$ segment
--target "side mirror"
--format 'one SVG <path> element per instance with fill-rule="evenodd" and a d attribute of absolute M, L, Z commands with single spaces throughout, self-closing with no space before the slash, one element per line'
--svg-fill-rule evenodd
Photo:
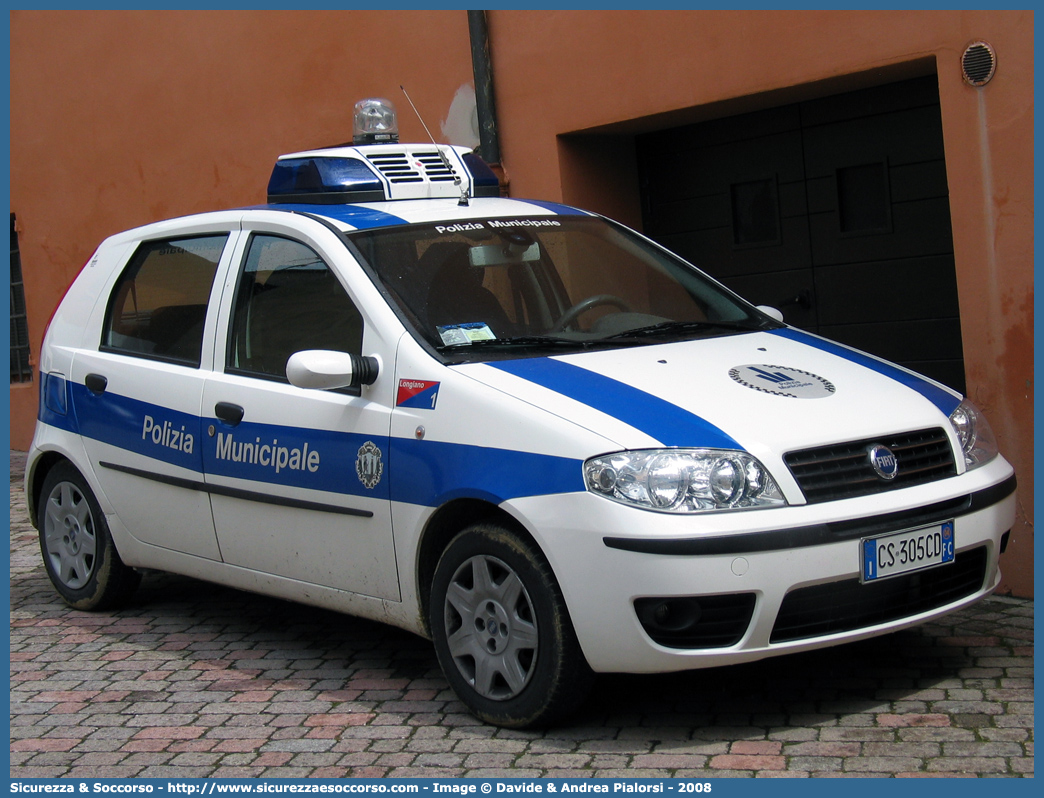
<path fill-rule="evenodd" d="M 297 387 L 323 390 L 372 384 L 377 378 L 379 371 L 379 361 L 374 357 L 366 356 L 362 357 L 344 352 L 328 350 L 304 350 L 293 354 L 288 360 L 286 367 L 287 377 L 291 384 Z"/>
<path fill-rule="evenodd" d="M 777 308 L 765 305 L 758 305 L 757 309 L 766 315 L 783 324 L 784 320 L 783 313 Z"/>

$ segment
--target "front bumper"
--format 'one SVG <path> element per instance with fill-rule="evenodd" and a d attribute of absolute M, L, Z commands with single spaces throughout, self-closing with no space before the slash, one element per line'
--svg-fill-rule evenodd
<path fill-rule="evenodd" d="M 586 493 L 519 500 L 512 507 L 535 533 L 560 582 L 578 638 L 591 667 L 598 672 L 665 672 L 723 665 L 858 640 L 920 623 L 971 603 L 995 590 L 1000 578 L 998 563 L 1002 536 L 1014 523 L 1016 482 L 1010 465 L 999 457 L 986 466 L 958 477 L 886 494 L 804 506 L 681 517 L 632 508 Z M 860 584 L 860 541 L 864 538 L 937 524 L 953 520 L 957 555 L 955 563 L 867 584 Z M 732 632 L 657 643 L 638 618 L 648 597 L 696 597 L 706 623 L 730 623 Z"/>

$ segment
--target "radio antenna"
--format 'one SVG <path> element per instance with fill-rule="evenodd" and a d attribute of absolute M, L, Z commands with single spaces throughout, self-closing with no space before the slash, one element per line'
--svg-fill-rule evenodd
<path fill-rule="evenodd" d="M 461 187 L 461 196 L 458 204 L 466 207 L 469 203 L 468 189 L 462 185 L 461 178 L 453 169 L 448 159 L 442 149 L 437 143 L 405 88 L 400 83 L 400 88 L 435 148 L 445 168 L 449 174 L 453 175 L 454 185 Z"/>

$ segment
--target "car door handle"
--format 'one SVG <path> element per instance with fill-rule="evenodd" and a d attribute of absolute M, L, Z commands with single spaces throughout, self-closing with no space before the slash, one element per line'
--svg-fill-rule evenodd
<path fill-rule="evenodd" d="M 94 373 L 88 373 L 84 379 L 84 384 L 93 394 L 98 395 L 104 393 L 107 387 L 107 378 L 102 375 Z"/>
<path fill-rule="evenodd" d="M 227 402 L 218 402 L 215 406 L 215 414 L 218 419 L 232 426 L 238 425 L 242 420 L 244 416 L 244 408 L 238 405 Z"/>

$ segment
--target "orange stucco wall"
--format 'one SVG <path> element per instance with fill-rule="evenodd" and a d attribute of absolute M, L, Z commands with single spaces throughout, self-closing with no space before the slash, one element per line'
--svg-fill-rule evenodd
<path fill-rule="evenodd" d="M 514 195 L 571 201 L 639 225 L 637 174 L 628 137 L 637 133 L 928 73 L 938 73 L 969 394 L 988 412 L 1004 452 L 1020 473 L 1019 517 L 1003 565 L 1006 588 L 1025 596 L 1033 593 L 1033 228 L 1033 14 L 1021 11 L 493 11 L 488 13 L 502 155 Z M 103 236 L 147 221 L 208 209 L 261 202 L 271 162 L 278 153 L 349 140 L 351 107 L 360 96 L 386 96 L 398 101 L 404 141 L 424 136 L 397 89 L 404 83 L 434 131 L 446 117 L 456 90 L 473 79 L 465 11 L 189 12 L 17 12 L 11 12 L 11 204 L 17 215 L 34 355 L 38 354 L 43 327 L 66 286 Z M 960 79 L 960 57 L 967 43 L 988 40 L 998 54 L 998 74 L 985 88 L 971 88 Z M 14 447 L 27 447 L 35 414 L 35 389 L 12 387 L 11 434 Z"/>
<path fill-rule="evenodd" d="M 1033 45 L 1031 12 L 762 11 L 564 12 L 499 11 L 489 15 L 499 109 L 509 109 L 511 123 L 502 122 L 502 152 L 515 195 L 560 199 L 607 213 L 637 226 L 641 221 L 633 166 L 626 145 L 626 135 L 886 82 L 930 70 L 938 73 L 969 396 L 987 412 L 1005 455 L 1015 465 L 1020 481 L 1018 518 L 1003 565 L 1006 588 L 1027 596 L 1033 591 Z M 998 53 L 998 74 L 987 86 L 975 89 L 962 81 L 959 59 L 968 43 L 986 39 Z M 607 170 L 613 163 L 624 169 L 616 179 Z"/>

